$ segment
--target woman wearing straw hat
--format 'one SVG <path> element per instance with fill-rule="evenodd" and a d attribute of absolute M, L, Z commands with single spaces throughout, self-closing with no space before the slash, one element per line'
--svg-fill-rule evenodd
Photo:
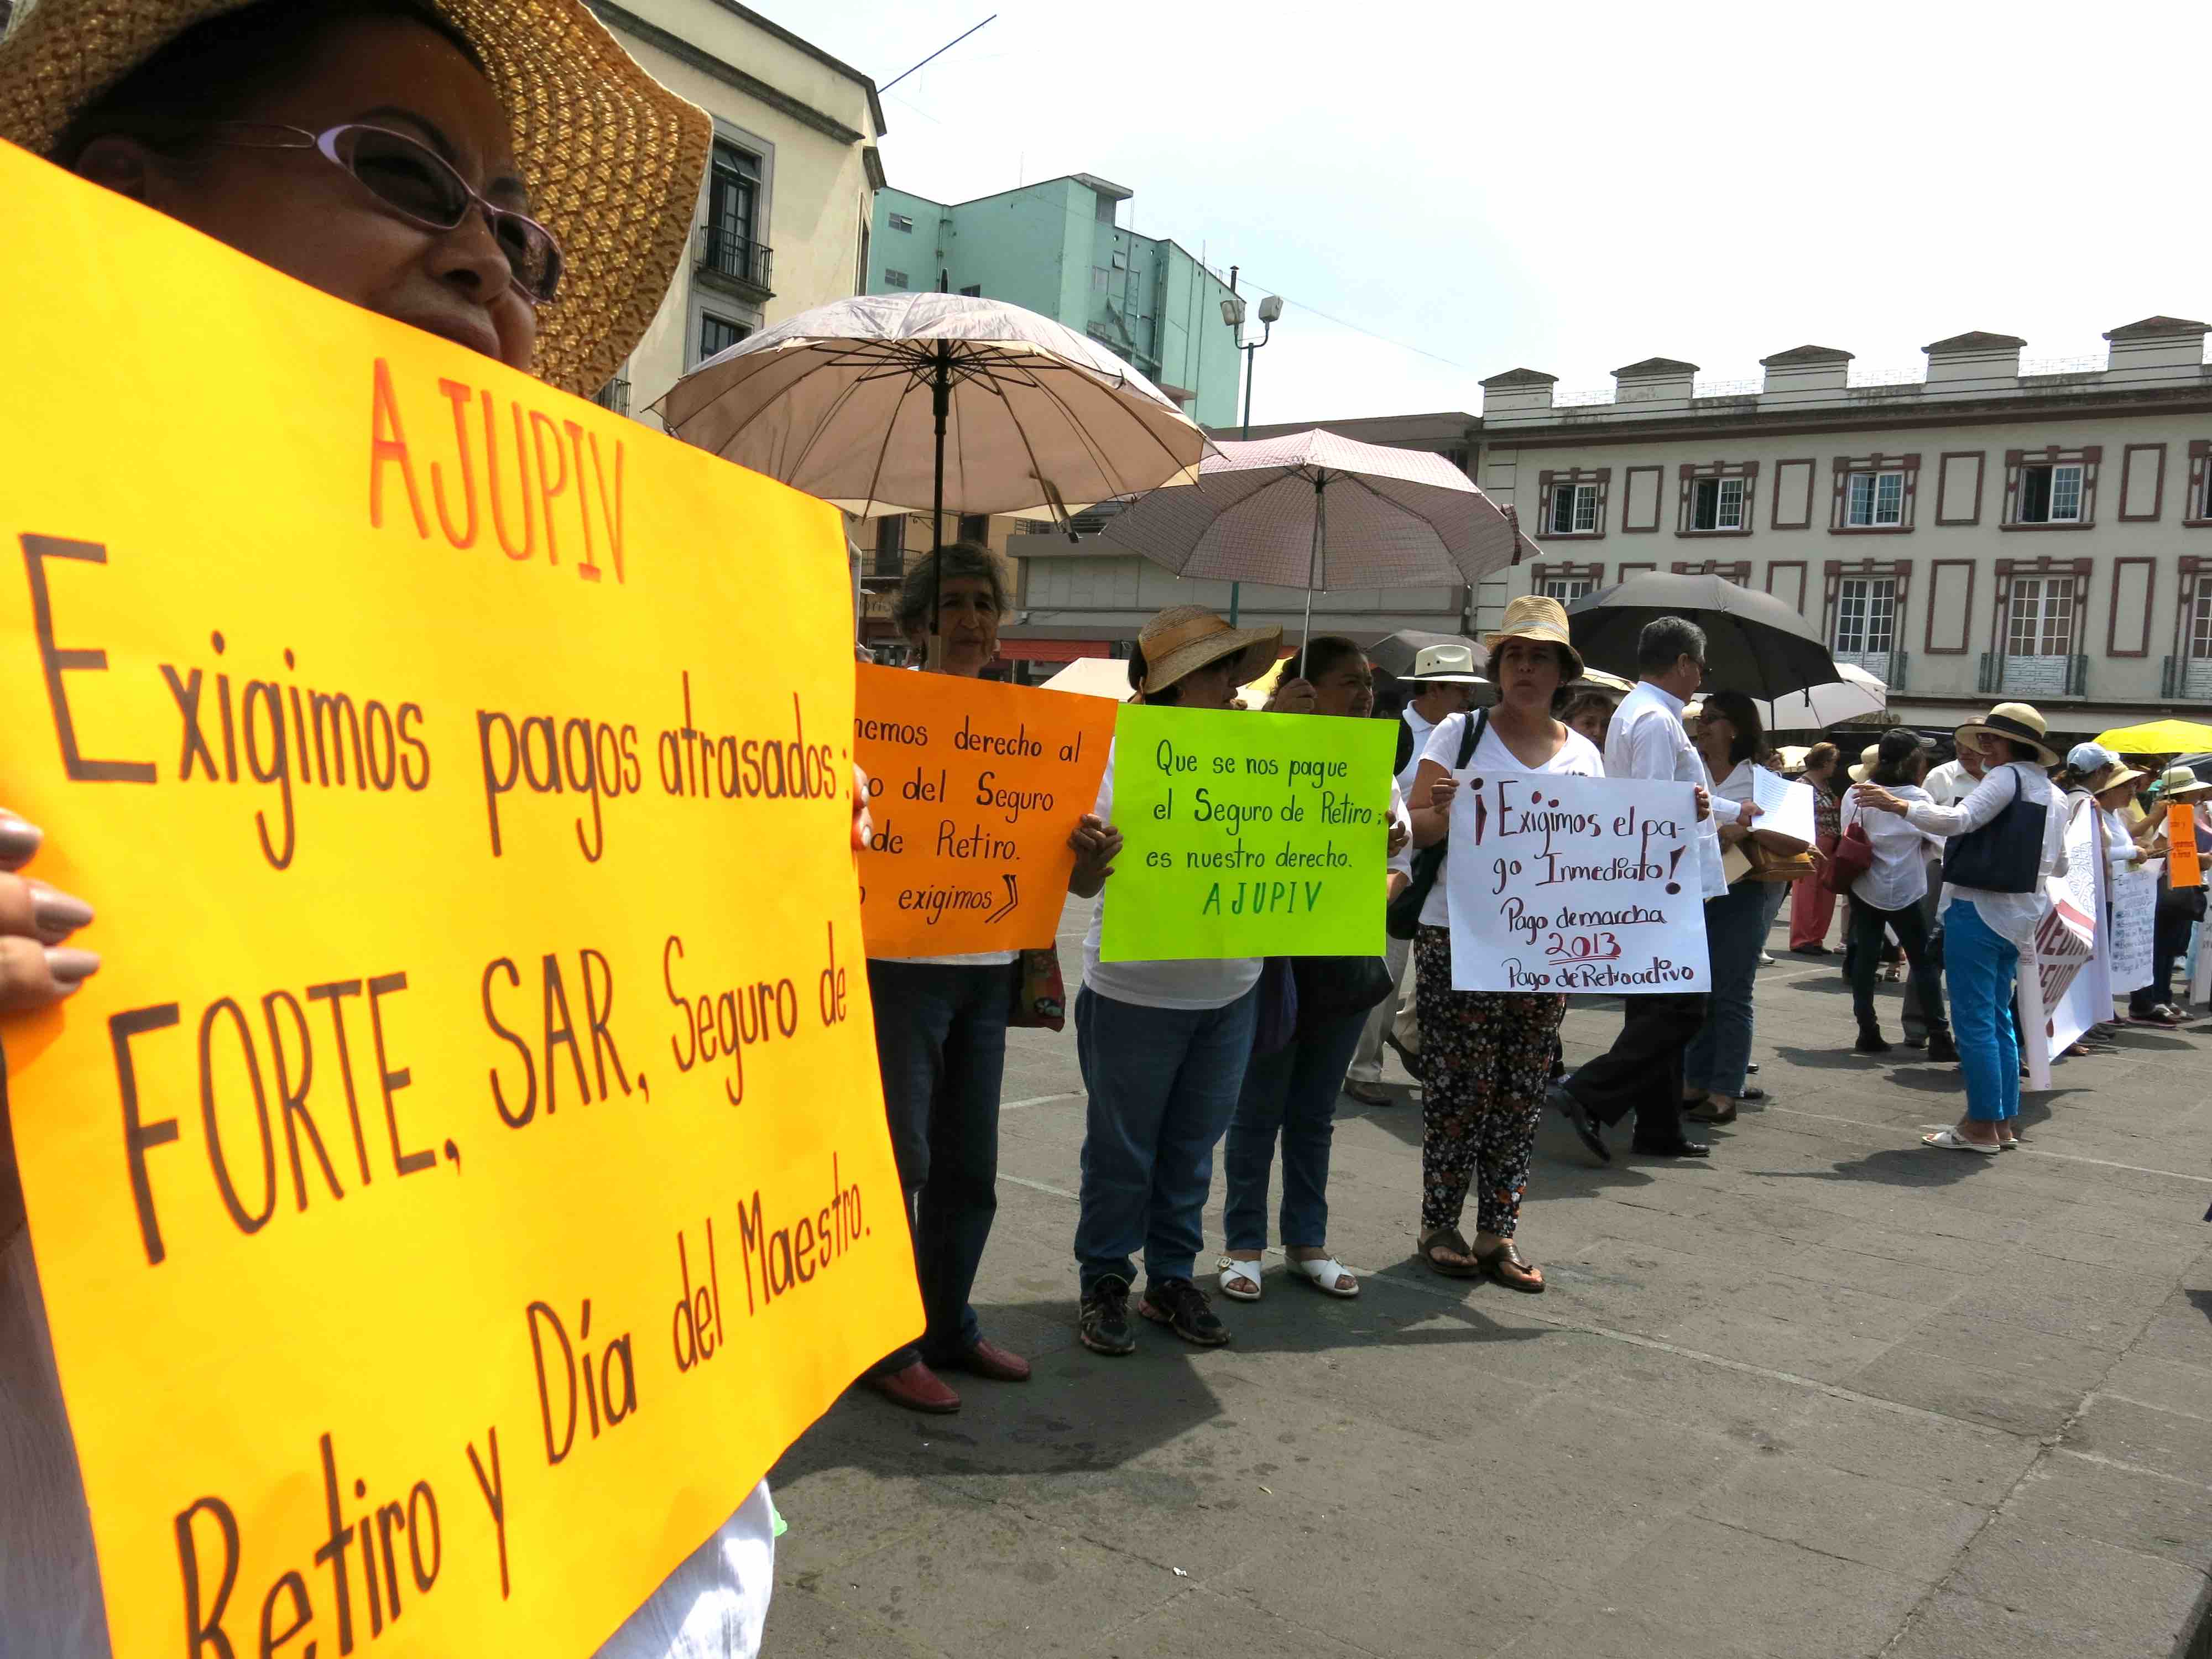
<path fill-rule="evenodd" d="M 21 7 L 0 50 L 0 137 L 193 228 L 334 297 L 456 342 L 560 387 L 586 394 L 604 383 L 643 337 L 684 250 L 713 134 L 709 118 L 647 76 L 579 0 L 41 0 Z M 106 1653 L 99 1577 L 26 1239 L 13 1158 L 0 1152 L 0 1407 L 11 1473 L 0 1510 L 0 1647 L 44 1659 L 89 1659 Z M 757 1647 L 773 1575 L 772 1512 L 764 1483 L 720 1534 L 696 1550 L 601 1650 L 611 1656 L 744 1653 Z M 39 1010 L 71 994 L 99 963 L 66 943 L 90 907 L 17 875 L 40 846 L 37 830 L 0 812 L 0 1015 Z M 685 1638 L 707 1627 L 720 1633 L 709 1649 Z M 173 305 L 155 278 L 149 305 Z"/>
<path fill-rule="evenodd" d="M 1537 1294 L 1546 1288 L 1541 1270 L 1520 1255 L 1516 1243 L 1518 1219 L 1566 998 L 1559 994 L 1468 993 L 1452 988 L 1449 885 L 1450 847 L 1422 911 L 1415 948 L 1425 1073 L 1422 1203 L 1417 1248 L 1431 1269 L 1450 1277 L 1486 1276 L 1515 1291 Z M 1448 834 L 1450 805 L 1463 774 L 1604 776 L 1603 759 L 1589 739 L 1552 717 L 1558 689 L 1583 672 L 1562 605 L 1550 597 L 1525 595 L 1509 603 L 1499 630 L 1484 641 L 1500 701 L 1484 717 L 1462 713 L 1440 722 L 1431 734 L 1414 785 L 1414 844 L 1431 846 Z M 1471 1245 L 1460 1229 L 1470 1182 L 1476 1195 L 1478 1231 Z M 1470 720 L 1479 732 L 1469 752 Z"/>
<path fill-rule="evenodd" d="M 2186 989 L 2177 1004 L 2173 989 L 2177 961 L 2185 954 L 2192 929 L 2206 917 L 2206 890 L 2203 885 L 2177 889 L 2172 886 L 2170 858 L 2161 873 L 2154 927 L 2152 984 L 2130 994 L 2130 1018 L 2136 1023 L 2172 1026 L 2186 1020 Z M 2173 766 L 2163 771 L 2157 785 L 2159 809 L 2147 822 L 2138 844 L 2148 856 L 2170 852 L 2170 822 L 2164 808 L 2171 803 L 2189 803 L 2197 809 L 2192 815 L 2201 857 L 2212 857 L 2212 823 L 2208 823 L 2204 803 L 2212 799 L 2212 788 L 2185 766 Z"/>
<path fill-rule="evenodd" d="M 2033 963 L 2033 935 L 2045 908 L 2045 880 L 2066 870 L 2065 813 L 2045 770 L 2059 759 L 2045 741 L 2045 718 L 2029 704 L 2004 703 L 1957 729 L 1960 739 L 1980 742 L 1989 764 L 1980 784 L 1956 807 L 1906 799 L 1875 783 L 1863 784 L 1856 793 L 1861 809 L 1900 813 L 1914 828 L 1948 840 L 1942 915 L 1953 1024 L 1967 1085 L 1967 1115 L 1954 1126 L 1922 1138 L 1930 1147 L 1991 1155 L 2018 1140 L 2020 1041 L 2012 1006 L 2014 979 L 2022 958 Z"/>
<path fill-rule="evenodd" d="M 1143 1252 L 1147 1281 L 1136 1311 L 1199 1346 L 1220 1346 L 1231 1337 L 1194 1279 L 1214 1152 L 1234 1113 L 1255 1037 L 1260 958 L 1102 962 L 1100 951 L 1110 892 L 1101 898 L 1084 939 L 1085 974 L 1074 1007 L 1079 1061 L 1088 1097 L 1074 1247 L 1080 1281 L 1079 1340 L 1095 1352 L 1122 1356 L 1135 1347 L 1127 1315 L 1137 1253 Z M 1276 661 L 1281 629 L 1237 629 L 1204 606 L 1179 606 L 1160 612 L 1143 627 L 1127 669 L 1131 685 L 1142 703 L 1221 711 Z M 1094 814 L 1110 823 L 1116 763 L 1110 751 Z"/>

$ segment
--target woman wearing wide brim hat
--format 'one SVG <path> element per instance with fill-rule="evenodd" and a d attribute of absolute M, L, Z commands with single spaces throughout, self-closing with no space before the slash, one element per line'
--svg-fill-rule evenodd
<path fill-rule="evenodd" d="M 1147 1279 L 1135 1311 L 1200 1346 L 1226 1344 L 1231 1336 L 1194 1280 L 1214 1152 L 1235 1112 L 1256 1030 L 1261 958 L 1101 961 L 1109 884 L 1084 936 L 1085 971 L 1074 1008 L 1079 1061 L 1088 1097 L 1075 1243 L 1079 1285 L 1079 1340 L 1094 1352 L 1117 1357 L 1134 1349 L 1130 1304 L 1139 1253 Z M 1235 629 L 1207 608 L 1190 605 L 1160 611 L 1142 628 L 1127 669 L 1136 702 L 1203 711 L 1230 711 L 1237 690 L 1267 671 L 1279 651 L 1281 629 Z M 1093 813 L 1111 826 L 1118 744 L 1110 753 Z"/>
<path fill-rule="evenodd" d="M 1958 738 L 1979 743 L 1990 764 L 1977 788 L 1955 806 L 1905 800 L 1877 784 L 1862 783 L 1856 792 L 1861 808 L 1900 813 L 1917 829 L 1952 842 L 1947 851 L 1942 915 L 1953 1029 L 1967 1084 L 1968 1115 L 1955 1126 L 1922 1138 L 1925 1145 L 1941 1149 L 1991 1155 L 2018 1142 L 2020 1037 L 2013 1012 L 2014 982 L 2022 960 L 2033 963 L 2034 933 L 2047 907 L 2045 885 L 2051 874 L 2065 872 L 2067 813 L 2045 769 L 2058 763 L 2040 712 L 2024 703 L 2004 703 L 1957 728 Z"/>
<path fill-rule="evenodd" d="M 2192 929 L 2206 917 L 2207 895 L 2203 885 L 2178 888 L 2172 884 L 2170 855 L 2161 872 L 2153 930 L 2153 978 L 2150 984 L 2130 994 L 2130 1018 L 2137 1023 L 2166 1025 L 2179 1024 L 2186 1019 L 2186 989 L 2176 1001 L 2176 964 L 2185 954 Z M 2212 797 L 2212 788 L 2186 766 L 2172 766 L 2161 772 L 2157 785 L 2157 805 L 2147 820 L 2138 842 L 2145 856 L 2170 854 L 2172 824 L 2166 808 L 2174 803 L 2193 805 L 2191 822 L 2202 861 L 2212 863 L 2212 825 L 2203 807 Z"/>
<path fill-rule="evenodd" d="M 0 138 L 141 203 L 333 297 L 444 337 L 571 392 L 595 391 L 641 338 L 684 250 L 713 132 L 707 116 L 650 79 L 579 0 L 40 0 L 18 6 L 0 50 Z M 52 1659 L 103 1659 L 109 1650 L 88 1515 L 53 1367 L 11 1153 L 0 1156 L 0 1355 L 31 1357 L 0 1368 L 0 1419 L 9 1425 L 11 1480 L 0 1495 L 5 1650 Z M 772 1511 L 764 1485 L 602 1651 L 625 1659 L 665 1654 L 698 1604 L 728 1610 L 726 1653 L 755 1649 L 772 1578 Z M 38 830 L 0 811 L 0 1017 L 47 1008 L 82 985 L 100 958 L 67 943 L 91 907 L 17 875 L 40 846 Z M 191 296 L 170 294 L 155 271 L 119 276 L 189 328 Z M 36 257 L 39 227 L 14 223 L 18 257 Z"/>
<path fill-rule="evenodd" d="M 1414 940 L 1424 1085 L 1421 1201 L 1416 1249 L 1431 1271 L 1454 1279 L 1484 1276 L 1521 1293 L 1541 1293 L 1546 1283 L 1541 1268 L 1522 1255 L 1516 1241 L 1534 1140 L 1553 1066 L 1565 998 L 1560 994 L 1471 992 L 1453 988 L 1450 866 L 1461 854 L 1448 839 L 1451 805 L 1464 777 L 1540 775 L 1602 777 L 1603 759 L 1590 741 L 1553 716 L 1558 691 L 1583 672 L 1560 603 L 1546 596 L 1523 596 L 1509 604 L 1499 629 L 1484 641 L 1500 701 L 1488 711 L 1453 715 L 1431 732 L 1412 791 L 1413 839 L 1419 848 L 1446 842 L 1443 860 L 1421 909 Z M 1472 1241 L 1462 1229 L 1470 1189 L 1478 1212 Z"/>

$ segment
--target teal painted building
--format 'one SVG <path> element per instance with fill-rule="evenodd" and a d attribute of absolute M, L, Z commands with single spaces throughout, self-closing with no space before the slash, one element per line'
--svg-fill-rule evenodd
<path fill-rule="evenodd" d="M 933 290 L 943 271 L 951 291 L 1006 301 L 1050 317 L 1109 347 L 1175 398 L 1202 424 L 1224 427 L 1238 418 L 1239 367 L 1233 333 L 1220 314 L 1227 287 L 1175 241 L 1143 237 L 1116 224 L 1118 205 L 1134 192 L 1091 174 L 1075 174 L 957 204 L 943 204 L 889 187 L 876 191 L 866 290 L 872 294 Z"/>

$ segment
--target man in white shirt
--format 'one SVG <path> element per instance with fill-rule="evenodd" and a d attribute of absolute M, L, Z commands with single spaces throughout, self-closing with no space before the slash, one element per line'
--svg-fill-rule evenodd
<path fill-rule="evenodd" d="M 1972 738 L 1962 735 L 1956 739 L 1957 757 L 1930 769 L 1922 785 L 1934 804 L 1947 807 L 1958 805 L 1978 786 L 1986 770 L 1986 755 Z"/>
<path fill-rule="evenodd" d="M 1680 1124 L 1684 1051 L 1704 1023 L 1707 997 L 1702 993 L 1627 996 L 1624 1000 L 1624 1024 L 1612 1048 L 1554 1085 L 1547 1099 L 1568 1118 L 1584 1144 L 1601 1163 L 1611 1158 L 1598 1126 L 1616 1124 L 1633 1109 L 1637 1119 L 1632 1149 L 1646 1156 L 1706 1158 L 1710 1147 L 1686 1138 Z M 1647 623 L 1638 640 L 1639 682 L 1615 710 L 1604 750 L 1607 777 L 1692 782 L 1710 791 L 1711 781 L 1681 721 L 1684 707 L 1703 683 L 1706 641 L 1703 630 L 1683 617 L 1665 617 Z M 1723 818 L 1748 825 L 1759 811 L 1754 805 L 1715 799 L 1711 816 L 1698 824 L 1700 876 L 1707 902 L 1727 894 L 1717 825 Z"/>
<path fill-rule="evenodd" d="M 1473 647 L 1463 642 L 1453 641 L 1425 647 L 1417 653 L 1406 681 L 1419 689 L 1401 713 L 1396 757 L 1397 781 L 1401 792 L 1410 792 L 1431 730 L 1444 720 L 1471 707 L 1476 688 L 1486 684 L 1475 672 Z M 1384 999 L 1369 1016 L 1347 1073 L 1344 1092 L 1365 1104 L 1383 1104 L 1389 1099 L 1382 1085 L 1382 1051 L 1386 1040 L 1396 1049 L 1410 1072 L 1417 1076 L 1419 1046 L 1414 977 L 1410 970 L 1412 940 L 1389 939 L 1385 960 L 1400 994 Z"/>

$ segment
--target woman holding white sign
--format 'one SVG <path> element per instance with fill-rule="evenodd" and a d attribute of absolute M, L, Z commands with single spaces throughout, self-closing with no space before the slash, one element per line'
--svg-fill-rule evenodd
<path fill-rule="evenodd" d="M 2066 815 L 2045 769 L 2058 764 L 2058 756 L 2045 743 L 2045 718 L 2028 704 L 2004 703 L 1957 729 L 1958 739 L 1982 744 L 1988 766 L 1979 784 L 1956 807 L 1911 800 L 1869 781 L 1855 791 L 1862 811 L 1876 810 L 1902 816 L 1915 829 L 1946 839 L 1942 920 L 1952 1013 L 1967 1087 L 1967 1116 L 1958 1124 L 1921 1138 L 1929 1147 L 1994 1156 L 2015 1139 L 2020 1091 L 2020 1041 L 2013 1006 L 2015 974 L 2022 959 L 2034 962 L 2034 935 L 2047 907 L 2046 882 L 2067 870 Z"/>
<path fill-rule="evenodd" d="M 1449 1277 L 1487 1277 L 1515 1291 L 1539 1294 L 1546 1286 L 1540 1269 L 1520 1255 L 1514 1239 L 1565 1000 L 1564 994 L 1461 992 L 1452 988 L 1448 851 L 1422 908 L 1415 951 L 1425 1073 L 1422 1211 L 1418 1249 L 1431 1269 Z M 1450 716 L 1432 731 L 1414 783 L 1413 843 L 1425 848 L 1445 838 L 1462 776 L 1604 775 L 1602 758 L 1589 739 L 1551 715 L 1559 687 L 1583 673 L 1562 605 L 1554 599 L 1531 595 L 1510 602 L 1500 630 L 1484 641 L 1499 701 L 1492 709 Z M 1475 1185 L 1478 1231 L 1471 1245 L 1460 1226 L 1470 1182 Z"/>
<path fill-rule="evenodd" d="M 1724 896 L 1708 902 L 1705 910 L 1712 983 L 1705 1022 L 1684 1053 L 1686 1117 L 1722 1126 L 1735 1121 L 1746 1089 L 1754 1025 L 1753 983 L 1788 866 L 1777 861 L 1808 853 L 1811 840 L 1724 822 L 1718 832 L 1724 845 L 1741 853 L 1747 862 L 1740 875 L 1729 862 L 1733 880 Z M 1767 750 L 1757 705 L 1744 693 L 1725 690 L 1707 694 L 1694 739 L 1714 784 L 1715 798 L 1742 804 L 1753 802 Z"/>

